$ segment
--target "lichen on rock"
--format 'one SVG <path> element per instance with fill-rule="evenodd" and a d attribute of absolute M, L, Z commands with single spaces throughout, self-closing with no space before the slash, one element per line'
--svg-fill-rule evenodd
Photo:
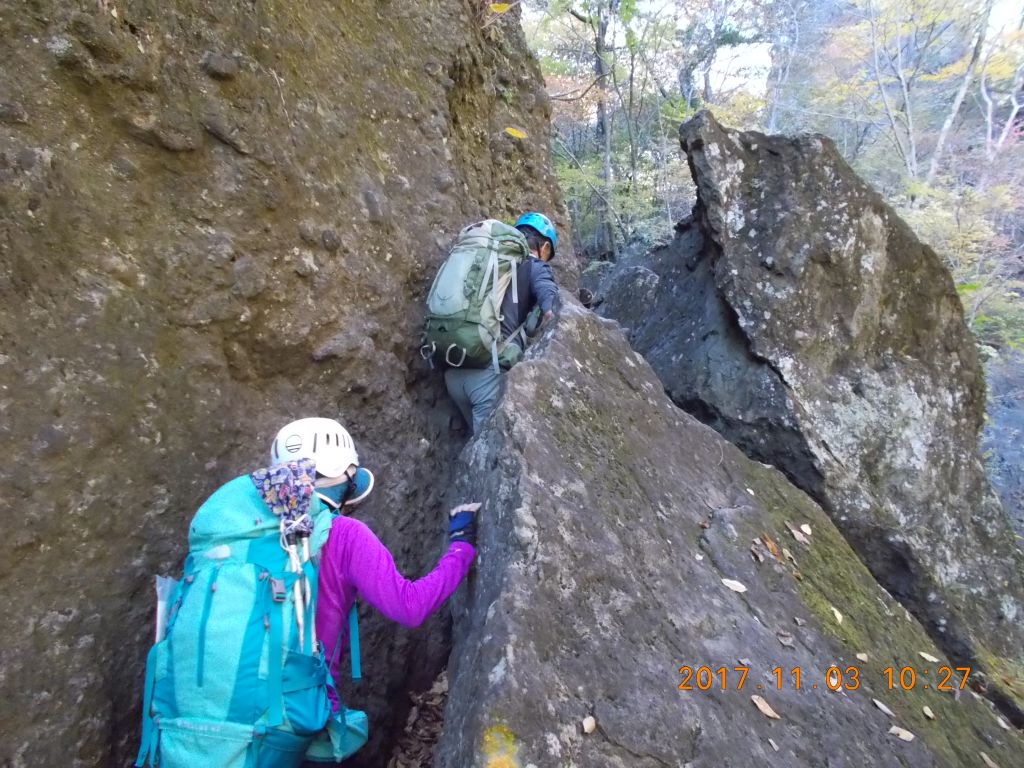
<path fill-rule="evenodd" d="M 758 460 L 776 465 L 827 510 L 881 584 L 920 618 L 938 644 L 960 661 L 999 659 L 998 669 L 1018 663 L 1024 642 L 1024 562 L 1001 507 L 989 487 L 977 449 L 985 397 L 983 373 L 948 270 L 881 198 L 856 176 L 825 137 L 786 138 L 725 129 L 706 111 L 680 127 L 680 133 L 699 194 L 693 217 L 679 225 L 674 242 L 646 256 L 625 260 L 590 286 L 602 313 L 628 327 L 632 344 L 653 364 L 673 401 L 711 425 Z M 989 670 L 989 692 L 1022 718 L 1021 699 L 994 668 Z M 658 278 L 639 277 L 641 268 Z"/>
<path fill-rule="evenodd" d="M 616 327 L 574 306 L 562 313 L 557 328 L 508 375 L 508 389 L 495 417 L 463 452 L 453 499 L 481 486 L 489 503 L 483 514 L 478 566 L 456 601 L 450 692 L 435 764 L 444 768 L 492 768 L 499 765 L 617 766 L 744 765 L 759 761 L 789 766 L 952 766 L 972 764 L 982 749 L 1000 764 L 1011 764 L 1024 741 L 998 723 L 990 703 L 966 693 L 889 689 L 885 666 L 925 668 L 920 651 L 949 663 L 916 619 L 881 589 L 824 511 L 776 470 L 749 459 L 722 437 L 672 405 L 648 364 L 637 356 Z M 916 735 L 911 743 L 887 736 L 893 722 Z M 580 724 L 592 716 L 595 730 L 588 735 Z M 757 695 L 778 720 L 751 701 Z M 929 706 L 937 720 L 927 719 L 921 706 Z M 807 543 L 796 540 L 789 526 L 796 527 Z"/>

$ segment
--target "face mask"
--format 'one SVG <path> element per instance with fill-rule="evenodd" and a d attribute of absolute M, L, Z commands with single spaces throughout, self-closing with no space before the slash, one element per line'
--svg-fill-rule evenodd
<path fill-rule="evenodd" d="M 341 508 L 347 500 L 351 498 L 355 490 L 355 484 L 354 480 L 350 479 L 345 482 L 330 487 L 318 489 L 317 493 L 322 497 L 326 499 L 331 506 L 336 510 Z"/>

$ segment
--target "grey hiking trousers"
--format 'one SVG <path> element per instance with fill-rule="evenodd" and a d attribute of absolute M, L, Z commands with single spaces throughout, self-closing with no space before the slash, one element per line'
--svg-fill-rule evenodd
<path fill-rule="evenodd" d="M 502 373 L 496 373 L 491 367 L 484 369 L 446 369 L 445 374 L 445 381 L 448 392 L 458 407 L 467 424 L 471 426 L 473 434 L 477 434 L 483 422 L 495 407 L 501 394 L 501 381 Z"/>

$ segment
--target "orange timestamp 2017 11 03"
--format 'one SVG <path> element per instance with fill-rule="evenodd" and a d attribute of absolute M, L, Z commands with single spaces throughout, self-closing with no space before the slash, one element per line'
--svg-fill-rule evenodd
<path fill-rule="evenodd" d="M 833 691 L 859 689 L 866 670 L 856 665 L 832 665 L 823 670 L 806 670 L 798 666 L 787 670 L 780 666 L 772 667 L 761 683 L 748 681 L 749 666 L 704 666 L 681 666 L 678 673 L 682 678 L 677 687 L 684 691 L 742 690 L 746 687 L 760 690 L 769 689 L 812 690 L 821 688 Z M 964 689 L 968 682 L 970 667 L 939 666 L 934 668 L 903 666 L 899 667 L 889 666 L 880 670 L 881 682 L 890 690 L 902 690 L 931 689 L 943 692 L 951 692 Z"/>

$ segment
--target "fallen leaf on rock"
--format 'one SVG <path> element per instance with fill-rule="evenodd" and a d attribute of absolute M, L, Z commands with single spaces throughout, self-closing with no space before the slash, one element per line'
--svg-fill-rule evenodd
<path fill-rule="evenodd" d="M 443 713 L 447 697 L 448 683 L 446 673 L 442 672 L 428 691 L 411 695 L 412 707 L 403 732 L 399 736 L 397 745 L 388 764 L 388 768 L 414 768 L 431 763 L 434 747 L 439 738 L 444 721 Z"/>
<path fill-rule="evenodd" d="M 783 547 L 782 552 L 785 558 L 788 560 L 795 566 L 797 565 L 796 561 L 791 552 L 787 549 Z"/>
<path fill-rule="evenodd" d="M 922 710 L 924 714 L 928 719 L 933 720 L 936 718 L 932 710 L 927 706 L 923 706 Z"/>
<path fill-rule="evenodd" d="M 789 648 L 795 648 L 794 639 L 792 634 L 781 629 L 777 634 L 777 638 L 782 645 Z"/>
<path fill-rule="evenodd" d="M 872 699 L 872 701 L 876 707 L 889 717 L 895 717 L 895 714 L 883 703 L 877 699 Z"/>
<path fill-rule="evenodd" d="M 915 739 L 915 735 L 907 730 L 893 725 L 889 730 L 888 733 L 896 736 L 903 741 L 910 742 Z"/>
<path fill-rule="evenodd" d="M 772 538 L 766 534 L 761 534 L 760 540 L 774 558 L 778 559 L 780 555 L 779 548 Z"/>
<path fill-rule="evenodd" d="M 773 749 L 774 751 L 778 752 L 779 748 L 775 742 L 770 738 L 769 737 L 768 742 Z"/>
<path fill-rule="evenodd" d="M 525 132 L 517 128 L 511 127 L 505 127 L 505 133 L 517 139 L 524 139 L 528 136 Z"/>
<path fill-rule="evenodd" d="M 502 14 L 508 11 L 512 7 L 512 3 L 492 3 L 489 7 L 490 11 L 496 14 Z"/>
<path fill-rule="evenodd" d="M 919 655 L 927 661 L 934 663 L 939 662 L 939 659 L 934 656 L 924 652 L 919 652 Z"/>
<path fill-rule="evenodd" d="M 864 653 L 857 653 L 856 656 L 857 659 L 862 662 L 866 662 L 870 659 L 869 658 L 868 654 Z"/>
<path fill-rule="evenodd" d="M 844 618 L 842 613 L 837 609 L 833 606 L 830 606 L 832 612 L 834 616 L 837 623 L 842 624 Z"/>
<path fill-rule="evenodd" d="M 794 617 L 794 622 L 797 626 L 801 626 L 801 627 L 806 625 L 806 621 L 805 620 L 798 617 Z"/>
<path fill-rule="evenodd" d="M 747 592 L 747 587 L 740 582 L 735 580 L 729 579 L 722 579 L 722 583 L 730 589 L 736 592 L 740 593 Z"/>
<path fill-rule="evenodd" d="M 593 733 L 596 728 L 596 719 L 592 716 L 588 716 L 583 719 L 581 726 L 584 734 L 589 734 Z"/>
<path fill-rule="evenodd" d="M 786 520 L 785 523 L 785 527 L 796 540 L 802 544 L 810 545 L 811 540 L 804 536 L 804 532 L 790 521 Z"/>
<path fill-rule="evenodd" d="M 698 562 L 703 560 L 704 559 L 702 554 L 696 552 L 695 557 L 695 558 Z"/>
<path fill-rule="evenodd" d="M 793 524 L 786 520 L 785 524 L 790 533 L 798 542 L 807 545 L 811 544 L 809 540 L 800 529 L 796 528 Z"/>
<path fill-rule="evenodd" d="M 775 712 L 765 699 L 758 695 L 752 695 L 751 699 L 760 712 L 770 719 L 781 719 L 779 715 Z"/>
<path fill-rule="evenodd" d="M 755 496 L 755 494 L 753 490 L 749 488 L 746 488 L 746 490 L 751 496 Z"/>
<path fill-rule="evenodd" d="M 710 525 L 707 521 L 701 521 L 699 524 L 702 529 L 707 529 L 711 526 Z"/>
<path fill-rule="evenodd" d="M 984 752 L 979 752 L 979 754 L 985 764 L 986 768 L 999 768 L 998 764 L 997 764 Z"/>
<path fill-rule="evenodd" d="M 801 531 L 808 536 L 812 536 L 812 530 L 809 524 L 804 523 L 800 527 Z"/>

